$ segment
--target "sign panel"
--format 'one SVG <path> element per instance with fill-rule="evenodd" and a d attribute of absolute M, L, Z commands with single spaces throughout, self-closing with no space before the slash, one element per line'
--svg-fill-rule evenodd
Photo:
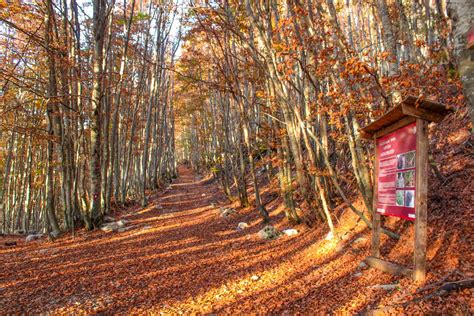
<path fill-rule="evenodd" d="M 415 122 L 377 139 L 376 142 L 377 149 L 378 173 L 378 179 L 377 212 L 384 215 L 400 217 L 409 220 L 415 220 L 415 176 L 416 138 L 416 122 Z"/>

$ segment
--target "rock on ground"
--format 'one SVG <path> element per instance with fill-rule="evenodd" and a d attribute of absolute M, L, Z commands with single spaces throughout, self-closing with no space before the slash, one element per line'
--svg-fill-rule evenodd
<path fill-rule="evenodd" d="M 237 230 L 243 230 L 249 227 L 249 225 L 245 222 L 239 222 L 238 225 Z"/>
<path fill-rule="evenodd" d="M 102 225 L 100 229 L 105 232 L 113 232 L 117 231 L 120 227 L 117 223 L 118 222 L 111 222 L 113 223 L 109 223 Z"/>
<path fill-rule="evenodd" d="M 259 280 L 259 276 L 255 275 L 254 274 L 251 278 L 252 281 L 256 281 Z"/>
<path fill-rule="evenodd" d="M 326 235 L 325 240 L 332 240 L 334 237 L 334 233 L 333 235 L 332 231 L 331 231 Z"/>
<path fill-rule="evenodd" d="M 129 221 L 124 219 L 122 219 L 116 222 L 119 227 L 121 228 L 125 227 L 128 222 L 129 224 Z"/>
<path fill-rule="evenodd" d="M 294 229 L 286 229 L 282 231 L 282 233 L 288 236 L 293 236 L 298 234 L 298 230 Z"/>
<path fill-rule="evenodd" d="M 100 228 L 102 231 L 107 232 L 115 232 L 117 231 L 122 232 L 126 230 L 126 224 L 127 224 L 131 221 L 129 221 L 125 219 L 122 219 L 115 222 L 104 223 Z"/>
<path fill-rule="evenodd" d="M 262 239 L 267 240 L 271 240 L 275 239 L 279 237 L 281 233 L 274 227 L 270 225 L 268 225 L 258 232 L 258 236 Z"/>
<path fill-rule="evenodd" d="M 41 235 L 43 234 L 30 234 L 32 235 L 28 235 L 25 240 L 26 242 L 30 242 L 38 239 L 43 236 Z"/>
<path fill-rule="evenodd" d="M 103 217 L 104 221 L 104 222 L 108 223 L 116 221 L 116 219 L 114 217 L 107 215 Z"/>
<path fill-rule="evenodd" d="M 228 217 L 236 212 L 236 210 L 232 208 L 222 208 L 221 206 L 220 211 L 220 213 L 222 217 Z"/>

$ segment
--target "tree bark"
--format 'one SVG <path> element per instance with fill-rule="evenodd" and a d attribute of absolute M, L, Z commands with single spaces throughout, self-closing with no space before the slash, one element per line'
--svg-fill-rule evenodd
<path fill-rule="evenodd" d="M 460 78 L 463 86 L 464 93 L 469 110 L 471 121 L 471 133 L 474 134 L 474 1 L 470 0 L 448 0 L 447 4 L 448 14 L 452 21 L 453 25 L 454 47 L 454 51 Z"/>
<path fill-rule="evenodd" d="M 90 129 L 91 141 L 90 146 L 91 150 L 90 169 L 90 190 L 91 194 L 90 215 L 91 222 L 94 227 L 98 227 L 101 222 L 101 167 L 101 153 L 102 149 L 101 144 L 101 123 L 102 91 L 103 69 L 103 49 L 105 33 L 106 7 L 106 0 L 93 0 L 93 38 L 94 42 L 93 59 L 93 87 L 91 99 L 91 105 L 92 111 L 91 116 Z"/>

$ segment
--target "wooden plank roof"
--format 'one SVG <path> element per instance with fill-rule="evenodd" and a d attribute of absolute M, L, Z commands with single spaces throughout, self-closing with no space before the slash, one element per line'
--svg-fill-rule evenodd
<path fill-rule="evenodd" d="M 421 118 L 431 122 L 438 122 L 444 118 L 448 114 L 454 111 L 454 107 L 446 105 L 437 102 L 421 99 L 413 96 L 409 96 L 400 103 L 379 118 L 363 128 L 360 129 L 360 138 L 372 139 L 376 132 L 399 121 L 405 117 L 410 116 Z"/>

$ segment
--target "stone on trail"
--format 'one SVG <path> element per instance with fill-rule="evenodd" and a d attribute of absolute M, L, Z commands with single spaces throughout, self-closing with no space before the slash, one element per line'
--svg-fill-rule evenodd
<path fill-rule="evenodd" d="M 103 224 L 100 228 L 102 231 L 107 232 L 122 232 L 131 228 L 129 228 L 123 229 L 127 226 L 125 225 L 131 222 L 130 221 L 125 219 L 122 219 L 117 221 L 111 222 L 107 222 Z"/>
<path fill-rule="evenodd" d="M 363 261 L 361 263 L 360 261 L 359 267 L 363 269 L 367 268 L 367 264 Z"/>
<path fill-rule="evenodd" d="M 238 225 L 237 230 L 243 230 L 249 227 L 249 225 L 245 222 L 239 222 Z"/>
<path fill-rule="evenodd" d="M 103 217 L 104 221 L 104 222 L 108 223 L 116 221 L 116 219 L 114 217 L 107 215 Z"/>
<path fill-rule="evenodd" d="M 331 231 L 326 235 L 325 240 L 332 240 L 334 237 L 334 233 L 333 235 L 332 231 Z"/>
<path fill-rule="evenodd" d="M 116 224 L 117 224 L 119 228 L 121 228 L 125 227 L 126 224 L 130 222 L 129 221 L 124 219 L 122 219 L 116 222 Z"/>
<path fill-rule="evenodd" d="M 280 236 L 280 232 L 274 227 L 270 225 L 268 225 L 266 226 L 258 232 L 258 236 L 262 239 L 267 240 L 272 240 L 277 238 Z"/>
<path fill-rule="evenodd" d="M 230 216 L 232 214 L 236 212 L 236 210 L 232 208 L 224 208 L 222 207 L 219 209 L 221 216 L 225 218 Z"/>
<path fill-rule="evenodd" d="M 113 223 L 108 223 L 101 226 L 100 229 L 105 232 L 114 232 L 118 230 L 120 228 L 116 222 L 111 222 Z"/>
<path fill-rule="evenodd" d="M 25 240 L 25 242 L 30 242 L 38 239 L 43 236 L 41 235 L 43 234 L 30 234 L 32 235 L 28 235 Z"/>
<path fill-rule="evenodd" d="M 259 276 L 255 275 L 254 274 L 251 278 L 252 281 L 256 281 L 259 280 Z"/>
<path fill-rule="evenodd" d="M 286 229 L 282 231 L 282 233 L 288 236 L 293 236 L 298 234 L 298 230 L 294 229 Z"/>

